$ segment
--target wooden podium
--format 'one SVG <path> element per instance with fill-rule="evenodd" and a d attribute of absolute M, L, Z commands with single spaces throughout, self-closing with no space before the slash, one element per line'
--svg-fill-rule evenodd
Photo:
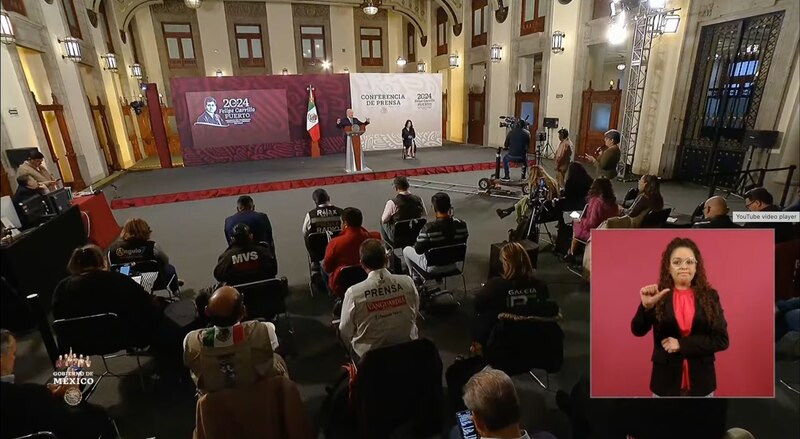
<path fill-rule="evenodd" d="M 346 144 L 346 172 L 350 173 L 371 172 L 371 169 L 367 168 L 364 163 L 364 158 L 363 151 L 361 147 L 360 136 L 366 132 L 366 126 L 354 124 L 355 125 L 342 127 L 347 139 Z"/>

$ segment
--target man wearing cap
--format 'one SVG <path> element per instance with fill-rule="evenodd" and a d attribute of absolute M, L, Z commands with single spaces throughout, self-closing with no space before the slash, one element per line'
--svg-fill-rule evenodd
<path fill-rule="evenodd" d="M 253 199 L 248 195 L 243 195 L 238 198 L 237 203 L 237 213 L 225 219 L 224 229 L 226 242 L 231 243 L 233 236 L 233 230 L 234 226 L 241 223 L 247 225 L 252 233 L 254 242 L 259 243 L 264 243 L 269 246 L 274 254 L 274 243 L 272 229 L 270 221 L 266 214 L 256 211 Z"/>
<path fill-rule="evenodd" d="M 252 282 L 274 278 L 277 274 L 277 262 L 273 254 L 265 247 L 254 242 L 252 233 L 249 227 L 245 224 L 240 223 L 235 225 L 232 232 L 232 242 L 226 251 L 219 257 L 217 266 L 214 271 L 214 276 L 217 281 L 233 285 Z"/>

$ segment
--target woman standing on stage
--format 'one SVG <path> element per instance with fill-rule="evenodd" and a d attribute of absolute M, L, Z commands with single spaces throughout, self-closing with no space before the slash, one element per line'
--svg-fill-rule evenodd
<path fill-rule="evenodd" d="M 403 157 L 404 159 L 408 157 L 415 158 L 416 152 L 416 146 L 414 141 L 416 136 L 412 120 L 407 120 L 401 134 L 403 139 L 404 153 Z M 409 156 L 409 149 L 411 149 L 411 153 Z"/>
<path fill-rule="evenodd" d="M 669 243 L 662 256 L 658 284 L 643 286 L 640 291 L 641 302 L 631 324 L 632 333 L 638 337 L 645 336 L 652 328 L 654 343 L 650 388 L 654 396 L 712 396 L 717 387 L 715 368 L 715 353 L 728 349 L 729 343 L 726 321 L 717 291 L 708 282 L 702 256 L 695 242 L 687 238 L 675 238 Z"/>

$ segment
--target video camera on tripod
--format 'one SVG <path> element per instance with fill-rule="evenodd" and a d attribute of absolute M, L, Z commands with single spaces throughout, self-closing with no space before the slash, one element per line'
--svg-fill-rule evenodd
<path fill-rule="evenodd" d="M 502 128 L 513 128 L 519 124 L 523 124 L 522 128 L 528 129 L 530 124 L 527 120 L 529 116 L 526 116 L 524 120 L 513 116 L 500 116 L 501 121 L 499 125 Z"/>

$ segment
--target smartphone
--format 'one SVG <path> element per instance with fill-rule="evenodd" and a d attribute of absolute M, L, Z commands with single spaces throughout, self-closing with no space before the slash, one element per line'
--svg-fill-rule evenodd
<path fill-rule="evenodd" d="M 121 267 L 120 268 L 119 272 L 124 275 L 129 276 L 130 276 L 131 269 L 130 265 L 125 265 Z"/>
<path fill-rule="evenodd" d="M 472 413 L 469 409 L 464 411 L 460 411 L 456 413 L 457 423 L 460 429 L 461 433 L 462 439 L 481 439 L 474 425 L 472 417 Z"/>

